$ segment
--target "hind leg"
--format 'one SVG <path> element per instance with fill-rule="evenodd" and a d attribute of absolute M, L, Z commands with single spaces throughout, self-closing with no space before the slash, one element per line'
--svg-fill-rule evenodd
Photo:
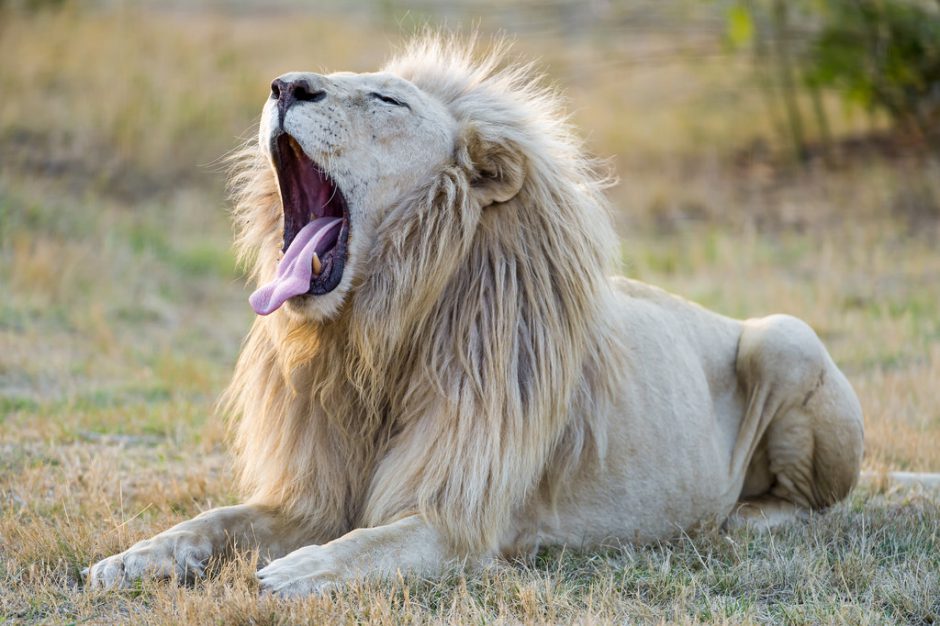
<path fill-rule="evenodd" d="M 736 460 L 747 465 L 737 521 L 756 521 L 765 526 L 791 519 L 802 511 L 824 509 L 846 496 L 857 481 L 863 452 L 863 433 L 861 409 L 855 394 L 845 377 L 838 369 L 813 331 L 804 322 L 788 316 L 772 316 L 746 322 L 739 344 L 738 374 L 750 398 L 748 413 L 742 423 L 742 431 L 755 436 L 750 442 L 739 440 L 740 448 L 735 450 Z"/>

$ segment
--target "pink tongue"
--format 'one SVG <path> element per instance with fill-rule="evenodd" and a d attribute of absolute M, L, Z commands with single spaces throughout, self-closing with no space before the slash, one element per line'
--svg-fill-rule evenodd
<path fill-rule="evenodd" d="M 260 315 L 267 315 L 278 309 L 286 300 L 294 296 L 306 293 L 310 288 L 312 269 L 311 265 L 314 251 L 320 256 L 334 244 L 337 238 L 342 218 L 332 217 L 326 217 L 313 220 L 298 232 L 278 266 L 276 276 L 271 282 L 258 288 L 250 297 L 249 301 L 254 311 Z"/>

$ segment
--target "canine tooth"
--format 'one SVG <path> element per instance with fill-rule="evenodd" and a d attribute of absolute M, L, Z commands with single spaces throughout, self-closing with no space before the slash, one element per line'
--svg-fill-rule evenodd
<path fill-rule="evenodd" d="M 321 271 L 322 267 L 321 262 L 316 252 L 314 252 L 312 259 L 312 270 L 314 274 L 319 275 Z"/>

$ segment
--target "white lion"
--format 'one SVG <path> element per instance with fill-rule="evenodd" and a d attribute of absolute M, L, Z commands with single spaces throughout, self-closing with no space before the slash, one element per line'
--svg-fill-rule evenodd
<path fill-rule="evenodd" d="M 499 69 L 497 55 L 475 62 L 466 46 L 431 38 L 417 42 L 378 74 L 287 74 L 275 80 L 263 112 L 258 143 L 243 154 L 236 211 L 237 241 L 261 286 L 251 299 L 259 315 L 250 331 L 225 402 L 237 419 L 236 446 L 247 503 L 208 511 L 92 566 L 89 581 L 96 586 L 124 586 L 139 578 L 201 575 L 206 560 L 235 546 L 259 549 L 264 567 L 257 573 L 262 589 L 285 595 L 317 593 L 354 578 L 406 574 L 433 575 L 457 560 L 476 564 L 558 543 L 580 546 L 658 540 L 709 521 L 755 519 L 772 524 L 808 510 L 825 508 L 846 495 L 856 482 L 863 451 L 862 410 L 849 384 L 808 325 L 789 316 L 733 321 L 638 281 L 608 277 L 616 249 L 599 179 L 563 120 L 553 94 L 535 85 L 524 68 Z"/>

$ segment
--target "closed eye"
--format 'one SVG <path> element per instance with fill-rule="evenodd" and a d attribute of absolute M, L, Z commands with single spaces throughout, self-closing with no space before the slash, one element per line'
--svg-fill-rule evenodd
<path fill-rule="evenodd" d="M 410 106 L 406 103 L 398 100 L 392 97 L 388 96 L 375 92 L 372 92 L 368 95 L 385 103 L 396 106 L 402 106 L 406 107 L 410 109 Z"/>

